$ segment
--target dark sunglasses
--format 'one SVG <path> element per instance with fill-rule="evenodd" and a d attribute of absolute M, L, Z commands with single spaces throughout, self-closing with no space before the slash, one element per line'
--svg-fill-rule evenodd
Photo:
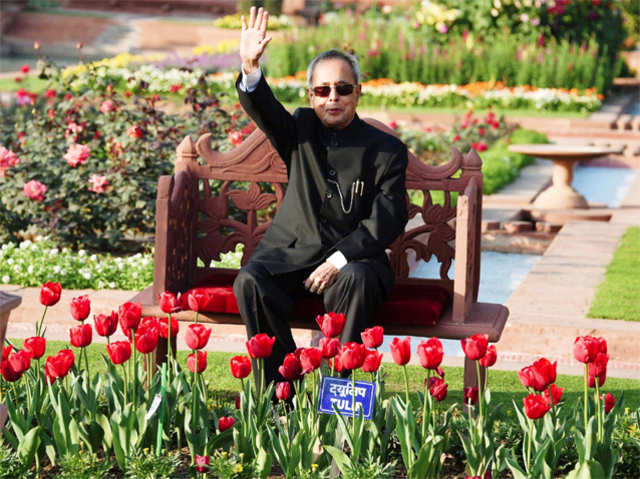
<path fill-rule="evenodd" d="M 333 87 L 338 95 L 342 96 L 346 96 L 352 94 L 354 90 L 355 86 L 351 84 L 338 84 Z M 318 86 L 311 88 L 315 96 L 322 97 L 329 97 L 332 87 L 328 85 L 324 85 L 322 86 Z"/>

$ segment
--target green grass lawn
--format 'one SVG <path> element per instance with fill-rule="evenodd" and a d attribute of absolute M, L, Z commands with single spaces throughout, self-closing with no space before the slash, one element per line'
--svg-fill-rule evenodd
<path fill-rule="evenodd" d="M 640 321 L 640 227 L 630 227 L 625 233 L 611 262 L 607 268 L 605 278 L 597 290 L 594 301 L 588 313 L 588 317 L 594 318 L 617 319 L 632 321 Z"/>
<path fill-rule="evenodd" d="M 216 394 L 231 401 L 240 390 L 240 381 L 231 375 L 229 367 L 229 359 L 237 353 L 208 352 L 208 367 L 203 375 Z M 490 370 L 488 379 L 493 398 L 498 402 L 504 402 L 510 405 L 512 400 L 520 403 L 526 392 L 519 380 L 515 371 Z M 640 381 L 627 379 L 607 378 L 603 391 L 612 393 L 618 399 L 624 390 L 626 406 L 632 409 L 640 408 Z M 463 368 L 458 367 L 445 367 L 445 378 L 449 385 L 446 403 L 462 403 Z M 564 389 L 565 398 L 572 403 L 583 396 L 583 376 L 559 375 L 555 384 Z M 387 375 L 387 393 L 404 393 L 405 388 L 402 368 L 392 363 L 383 363 L 383 368 Z M 101 344 L 93 344 L 87 348 L 91 371 L 104 371 L 103 353 L 106 357 L 105 345 Z M 411 392 L 422 390 L 426 370 L 419 366 L 408 366 L 409 383 Z M 59 350 L 68 346 L 68 343 L 57 341 L 48 341 L 46 355 L 54 354 Z M 179 351 L 178 360 L 185 366 L 187 351 Z M 356 378 L 366 380 L 371 379 L 369 374 L 359 373 Z M 22 340 L 11 340 L 18 347 L 22 344 Z M 76 364 L 78 364 L 78 349 L 72 348 L 76 354 Z"/>

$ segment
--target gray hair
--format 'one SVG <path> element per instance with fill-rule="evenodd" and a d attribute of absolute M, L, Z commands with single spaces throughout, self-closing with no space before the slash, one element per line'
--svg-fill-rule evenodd
<path fill-rule="evenodd" d="M 311 61 L 307 69 L 307 84 L 310 89 L 312 86 L 311 81 L 316 65 L 323 60 L 334 59 L 340 59 L 347 62 L 352 72 L 356 85 L 358 85 L 360 80 L 360 68 L 357 59 L 351 54 L 335 49 L 329 50 L 319 54 Z"/>

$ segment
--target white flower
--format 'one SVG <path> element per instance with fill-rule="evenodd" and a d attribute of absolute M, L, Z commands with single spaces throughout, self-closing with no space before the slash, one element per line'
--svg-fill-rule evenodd
<path fill-rule="evenodd" d="M 4 275 L 2 278 L 2 282 L 8 284 L 10 280 L 10 277 L 8 275 Z"/>
<path fill-rule="evenodd" d="M 32 243 L 30 240 L 26 240 L 22 242 L 21 241 L 20 246 L 19 244 L 20 249 L 24 249 L 29 248 Z"/>
<path fill-rule="evenodd" d="M 53 271 L 56 275 L 57 274 L 59 273 L 61 269 L 60 266 L 56 265 L 53 267 Z"/>
<path fill-rule="evenodd" d="M 85 250 L 81 249 L 78 252 L 78 256 L 83 257 L 87 255 L 85 254 L 87 254 Z"/>
<path fill-rule="evenodd" d="M 11 258 L 8 258 L 7 260 L 7 264 L 12 265 L 14 262 L 15 261 Z"/>
<path fill-rule="evenodd" d="M 31 274 L 33 273 L 34 269 L 33 265 L 29 265 L 28 269 L 27 270 L 28 273 Z"/>
<path fill-rule="evenodd" d="M 114 282 L 110 282 L 109 285 L 110 288 L 115 289 L 116 285 L 116 283 Z"/>

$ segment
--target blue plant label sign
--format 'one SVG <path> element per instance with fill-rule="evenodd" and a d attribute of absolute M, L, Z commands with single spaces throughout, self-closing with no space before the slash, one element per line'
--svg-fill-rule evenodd
<path fill-rule="evenodd" d="M 330 377 L 324 376 L 321 383 L 318 410 L 320 412 L 330 414 L 335 414 L 334 404 L 342 415 L 351 417 L 354 415 L 353 410 L 353 392 L 351 379 Z M 370 420 L 373 414 L 375 397 L 375 383 L 357 380 L 355 383 L 355 394 L 356 410 L 362 413 L 365 419 Z"/>

